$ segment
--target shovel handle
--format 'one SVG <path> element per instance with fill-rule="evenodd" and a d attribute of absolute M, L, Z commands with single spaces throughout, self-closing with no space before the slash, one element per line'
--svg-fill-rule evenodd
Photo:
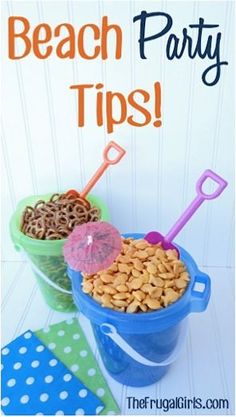
<path fill-rule="evenodd" d="M 114 141 L 110 141 L 103 151 L 103 155 L 104 161 L 107 165 L 113 165 L 119 162 L 125 154 L 126 152 L 122 147 L 115 142 Z M 118 152 L 117 156 L 113 159 L 109 158 L 109 153 L 112 148 L 116 150 Z"/>
<path fill-rule="evenodd" d="M 166 242 L 171 242 L 182 229 L 189 220 L 205 200 L 210 200 L 214 199 L 219 196 L 228 184 L 225 180 L 211 170 L 207 169 L 201 176 L 196 183 L 196 187 L 197 195 L 190 205 L 188 207 L 173 226 L 167 234 L 164 239 Z M 202 189 L 203 184 L 208 178 L 212 179 L 217 182 L 219 186 L 213 193 L 209 194 L 204 193 Z"/>
<path fill-rule="evenodd" d="M 108 143 L 108 144 L 105 148 L 103 154 L 103 162 L 102 164 L 91 179 L 90 180 L 84 189 L 80 194 L 80 197 L 85 198 L 90 191 L 100 178 L 106 169 L 111 165 L 118 163 L 125 154 L 126 152 L 122 147 L 113 141 L 112 141 Z M 109 153 L 112 148 L 118 151 L 117 155 L 114 159 L 110 159 L 109 157 Z"/>
<path fill-rule="evenodd" d="M 196 183 L 196 189 L 198 196 L 200 196 L 205 200 L 210 200 L 214 199 L 220 195 L 226 187 L 228 183 L 221 177 L 217 174 L 209 169 L 206 169 Z M 204 183 L 207 179 L 211 179 L 216 182 L 219 186 L 217 188 L 214 192 L 210 194 L 205 194 L 207 193 L 203 192 L 202 187 Z"/>

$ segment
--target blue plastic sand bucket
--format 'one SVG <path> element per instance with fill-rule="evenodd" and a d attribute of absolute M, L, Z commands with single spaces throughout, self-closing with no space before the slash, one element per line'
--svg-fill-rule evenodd
<path fill-rule="evenodd" d="M 193 312 L 203 312 L 207 307 L 210 296 L 210 278 L 204 273 L 200 271 L 191 256 L 183 249 L 179 247 L 181 258 L 186 265 L 191 279 L 183 296 L 174 303 L 166 308 L 154 312 L 142 313 L 124 313 L 103 307 L 90 296 L 84 293 L 81 288 L 82 274 L 69 268 L 67 273 L 71 279 L 74 301 L 79 310 L 90 320 L 103 362 L 111 376 L 122 384 L 139 387 L 151 384 L 159 380 L 167 371 L 171 363 L 175 361 L 181 349 L 185 338 L 187 327 L 187 316 Z M 144 237 L 144 234 L 126 234 L 125 236 L 131 236 L 137 239 Z M 196 288 L 200 282 L 202 288 Z"/>

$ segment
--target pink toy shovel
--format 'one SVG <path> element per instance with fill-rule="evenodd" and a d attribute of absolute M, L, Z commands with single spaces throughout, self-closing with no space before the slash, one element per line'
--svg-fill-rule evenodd
<path fill-rule="evenodd" d="M 117 164 L 122 158 L 125 155 L 126 151 L 119 145 L 113 141 L 110 141 L 103 151 L 103 162 L 102 164 L 90 180 L 82 192 L 80 193 L 75 190 L 71 190 L 67 191 L 67 195 L 73 195 L 78 196 L 81 198 L 85 199 L 87 195 L 100 178 L 106 169 L 111 165 Z M 118 153 L 116 157 L 113 159 L 109 158 L 109 153 L 111 149 L 115 149 Z"/>
<path fill-rule="evenodd" d="M 196 187 L 197 195 L 189 206 L 180 217 L 170 230 L 164 238 L 159 232 L 153 231 L 149 232 L 145 237 L 145 238 L 149 243 L 154 244 L 161 242 L 162 246 L 165 250 L 170 249 L 174 249 L 179 253 L 177 247 L 171 242 L 181 230 L 205 200 L 211 200 L 217 198 L 224 190 L 228 183 L 222 178 L 211 170 L 207 169 L 201 176 L 196 183 Z M 205 194 L 202 189 L 203 184 L 208 178 L 212 179 L 219 185 L 217 189 L 211 194 Z"/>

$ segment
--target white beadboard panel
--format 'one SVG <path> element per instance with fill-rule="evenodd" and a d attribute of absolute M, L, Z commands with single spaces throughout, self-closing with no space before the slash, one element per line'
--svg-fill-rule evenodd
<path fill-rule="evenodd" d="M 21 328 L 21 323 L 28 312 L 30 306 L 34 299 L 35 293 L 37 289 L 36 283 L 31 273 L 29 273 L 29 267 L 25 268 L 25 264 L 24 266 L 19 268 L 17 275 L 15 277 L 15 286 L 11 290 L 6 298 L 7 299 L 3 299 L 1 311 L 2 311 L 2 344 L 10 343 L 9 342 L 19 335 L 19 328 Z"/>
<path fill-rule="evenodd" d="M 233 98 L 232 94 L 233 74 L 233 2 L 222 2 L 136 1 L 30 1 L 3 2 L 3 53 L 5 57 L 3 68 L 3 92 L 4 100 L 3 123 L 3 157 L 5 168 L 3 187 L 3 233 L 4 237 L 3 260 L 19 260 L 19 255 L 15 253 L 8 234 L 9 217 L 19 199 L 34 193 L 54 192 L 71 188 L 82 189 L 102 162 L 102 153 L 105 146 L 110 140 L 115 140 L 126 149 L 127 153 L 119 165 L 110 167 L 95 187 L 93 193 L 101 197 L 109 207 L 112 222 L 123 232 L 145 232 L 156 229 L 165 234 L 195 195 L 195 182 L 204 169 L 211 168 L 228 180 L 229 186 L 217 201 L 206 201 L 175 241 L 184 246 L 194 257 L 199 265 L 220 266 L 230 266 L 234 265 L 233 234 L 233 188 L 234 184 L 233 167 L 234 163 L 233 140 Z M 108 15 L 110 23 L 118 23 L 123 31 L 123 57 L 118 61 L 112 59 L 114 36 L 110 37 L 109 51 L 111 58 L 103 62 L 99 59 L 87 61 L 77 56 L 74 60 L 60 60 L 53 56 L 46 60 L 38 60 L 32 54 L 23 60 L 13 61 L 7 60 L 7 17 L 12 14 L 27 16 L 33 26 L 42 21 L 48 22 L 53 26 L 62 22 L 70 22 L 77 28 L 89 22 L 100 24 L 102 15 Z M 146 48 L 147 60 L 140 60 L 138 46 L 139 24 L 131 21 L 141 10 L 154 11 L 163 10 L 173 17 L 173 32 L 180 36 L 183 28 L 203 17 L 207 23 L 219 23 L 222 34 L 221 58 L 229 61 L 229 66 L 223 67 L 219 83 L 213 87 L 206 87 L 201 80 L 201 74 L 211 61 L 198 59 L 191 60 L 185 56 L 181 60 L 167 61 L 165 54 L 167 35 L 148 44 Z M 142 128 L 133 128 L 126 123 L 115 126 L 113 134 L 107 134 L 106 126 L 96 127 L 96 92 L 94 88 L 86 93 L 85 114 L 85 128 L 77 128 L 77 92 L 68 88 L 73 84 L 87 83 L 96 84 L 100 82 L 104 85 L 103 90 L 120 91 L 126 96 L 133 90 L 141 87 L 152 93 L 154 81 L 160 81 L 162 91 L 161 128 L 156 128 L 151 124 Z M 147 24 L 147 33 L 151 35 L 156 29 L 156 19 L 152 18 Z M 87 48 L 93 48 L 91 37 L 87 36 Z M 147 106 L 151 111 L 153 107 L 153 97 Z M 196 41 L 196 32 L 189 30 Z M 119 105 L 114 109 L 119 115 Z M 128 116 L 133 110 L 128 106 Z"/>
<path fill-rule="evenodd" d="M 8 153 L 6 149 L 5 136 L 4 131 L 2 131 L 2 143 L 1 162 L 2 172 L 2 189 L 4 189 L 4 197 L 1 203 L 2 215 L 3 220 L 1 223 L 1 231 L 4 243 L 1 246 L 1 252 L 2 260 L 11 259 L 16 261 L 19 257 L 17 253 L 14 248 L 9 236 L 9 223 L 11 215 L 15 209 L 16 201 L 15 192 L 15 188 L 12 176 L 12 172 L 9 166 L 9 157 Z"/>
<path fill-rule="evenodd" d="M 2 278 L 1 285 L 2 297 L 1 295 L 2 302 L 2 306 L 8 302 L 8 298 L 11 294 L 18 282 L 19 277 L 23 272 L 26 266 L 26 264 L 21 261 L 17 261 L 9 263 L 4 261 L 2 261 L 2 267 L 1 271 L 3 279 Z"/>
<path fill-rule="evenodd" d="M 207 313 L 201 314 L 193 314 L 191 318 L 192 367 L 193 371 L 194 392 L 196 396 L 206 399 L 210 397 L 209 393 L 213 391 L 216 398 L 228 398 L 230 401 L 230 407 L 227 414 L 233 414 L 234 406 L 234 376 L 232 370 L 234 367 L 234 354 L 235 350 L 234 339 L 232 339 L 232 330 L 234 326 L 234 317 L 235 317 L 233 300 L 234 286 L 231 280 L 235 271 L 229 268 L 223 270 L 215 268 L 205 268 L 205 272 L 211 277 L 212 288 L 212 292 Z M 203 371 L 210 365 L 212 372 L 207 372 Z M 198 349 L 193 348 L 198 344 Z M 224 337 L 222 333 L 224 327 Z M 205 387 L 210 387 L 209 391 Z M 203 365 L 199 366 L 200 362 Z"/>

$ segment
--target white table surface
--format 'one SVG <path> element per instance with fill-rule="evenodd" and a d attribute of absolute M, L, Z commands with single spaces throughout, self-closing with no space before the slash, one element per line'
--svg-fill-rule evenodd
<path fill-rule="evenodd" d="M 199 267 L 212 277 L 212 295 L 207 311 L 200 314 L 193 314 L 189 321 L 189 331 L 185 345 L 179 358 L 172 366 L 167 375 L 159 382 L 148 387 L 138 388 L 123 386 L 112 379 L 107 373 L 102 364 L 89 323 L 86 319 L 77 313 L 81 324 L 89 340 L 91 347 L 105 377 L 120 407 L 122 414 L 144 415 L 171 414 L 189 415 L 194 414 L 219 414 L 228 415 L 234 413 L 234 269 L 224 267 Z M 56 312 L 47 307 L 45 303 L 29 266 L 25 261 L 2 261 L 2 346 L 6 344 L 28 329 L 36 330 L 50 324 L 58 322 L 75 315 Z M 141 409 L 137 410 L 128 410 L 127 396 L 133 396 L 137 398 L 148 396 L 154 399 L 159 398 L 172 398 L 178 396 L 191 398 L 196 397 L 217 399 L 224 398 L 228 399 L 230 407 L 228 410 L 175 410 L 165 413 L 160 410 Z"/>

